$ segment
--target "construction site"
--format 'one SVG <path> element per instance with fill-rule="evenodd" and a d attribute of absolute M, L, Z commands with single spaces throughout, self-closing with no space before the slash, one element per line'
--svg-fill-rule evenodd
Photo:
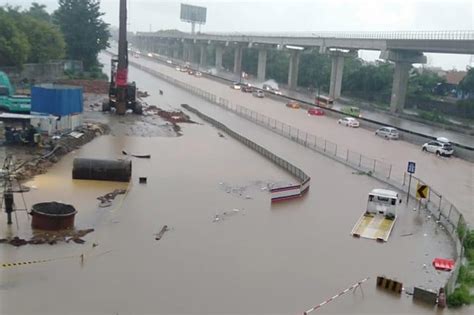
<path fill-rule="evenodd" d="M 446 296 L 454 290 L 463 248 L 457 236 L 459 228 L 468 226 L 457 210 L 445 211 L 435 198 L 435 191 L 409 171 L 397 173 L 396 165 L 389 168 L 360 154 L 351 163 L 351 150 L 339 144 L 331 154 L 331 141 L 312 142 L 310 133 L 279 122 L 268 108 L 273 99 L 263 100 L 232 90 L 210 77 L 198 77 L 179 72 L 162 60 L 155 61 L 145 51 L 130 61 L 131 50 L 127 40 L 127 1 L 120 0 L 120 30 L 117 46 L 98 54 L 104 72 L 109 74 L 109 81 L 69 80 L 34 87 L 20 101 L 32 108 L 28 113 L 8 112 L 0 114 L 5 132 L 0 150 L 2 189 L 0 224 L 0 314 L 278 314 L 341 313 L 376 314 L 471 314 L 472 308 L 447 308 Z M 347 128 L 333 133 L 335 139 L 356 142 L 374 132 L 362 128 L 355 134 Z M 312 118 L 304 112 L 281 106 L 281 117 L 289 116 L 302 128 Z M 456 163 L 454 175 L 463 180 L 473 163 L 452 157 Z M 421 154 L 414 144 L 400 140 L 397 144 L 399 150 L 408 154 Z M 322 117 L 322 129 L 336 128 L 333 117 Z M 372 146 L 383 152 L 388 140 L 375 139 Z M 445 160 L 439 160 L 425 167 L 436 168 Z M 15 87 L 8 81 L 9 90 Z M 264 105 L 250 105 L 262 101 Z"/>

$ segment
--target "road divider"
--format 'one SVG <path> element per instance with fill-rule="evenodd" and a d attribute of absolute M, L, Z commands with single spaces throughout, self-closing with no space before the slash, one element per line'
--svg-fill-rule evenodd
<path fill-rule="evenodd" d="M 270 160 L 278 166 L 284 169 L 299 180 L 299 184 L 292 184 L 287 186 L 274 188 L 270 190 L 271 194 L 271 202 L 278 202 L 298 198 L 305 194 L 309 190 L 310 182 L 310 177 L 300 169 L 289 162 L 281 158 L 254 142 L 230 129 L 228 127 L 214 119 L 202 113 L 196 109 L 186 104 L 180 105 L 185 109 L 195 114 L 204 120 L 210 123 L 215 127 L 225 132 L 248 147 Z"/>

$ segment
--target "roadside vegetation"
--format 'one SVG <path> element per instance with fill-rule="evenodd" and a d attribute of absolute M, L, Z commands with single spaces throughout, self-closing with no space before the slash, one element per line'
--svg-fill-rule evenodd
<path fill-rule="evenodd" d="M 452 294 L 448 295 L 447 300 L 449 307 L 459 307 L 463 305 L 469 305 L 474 303 L 474 230 L 466 231 L 464 226 L 458 232 L 459 236 L 464 239 L 463 244 L 465 260 L 459 271 L 456 288 Z"/>
<path fill-rule="evenodd" d="M 26 63 L 43 63 L 64 58 L 71 60 L 79 60 L 83 62 L 85 72 L 84 76 L 100 77 L 100 72 L 98 68 L 99 64 L 97 57 L 99 52 L 108 47 L 108 41 L 110 36 L 109 25 L 101 19 L 104 14 L 100 10 L 100 0 L 58 0 L 59 8 L 50 15 L 46 10 L 46 5 L 33 2 L 28 10 L 8 5 L 0 7 L 0 66 L 12 66 L 20 68 Z"/>
<path fill-rule="evenodd" d="M 45 10 L 45 7 L 34 2 L 31 7 L 27 10 L 20 11 L 20 7 L 14 7 L 10 6 L 0 7 L 0 66 L 15 66 L 20 67 L 25 63 L 42 63 L 51 60 L 63 58 L 65 54 L 66 43 L 59 27 L 51 22 L 51 18 Z"/>
<path fill-rule="evenodd" d="M 453 97 L 446 97 L 449 91 L 439 91 L 439 85 L 445 84 L 445 80 L 436 73 L 428 70 L 418 71 L 413 69 L 410 74 L 407 95 L 407 107 L 420 113 L 419 117 L 425 120 L 441 123 L 448 123 L 447 116 L 461 118 L 474 119 L 474 99 L 457 100 Z M 342 86 L 342 95 L 374 104 L 381 104 L 377 108 L 388 109 L 390 101 L 394 69 L 394 63 L 383 61 L 367 62 L 359 58 L 345 58 Z M 328 92 L 331 72 L 331 59 L 329 55 L 313 50 L 303 52 L 300 58 L 298 80 L 299 87 L 306 89 L 314 95 Z M 267 51 L 267 77 L 271 78 L 278 82 L 286 82 L 288 77 L 288 69 L 290 53 L 286 50 L 274 50 Z M 258 49 L 246 49 L 243 56 L 242 67 L 243 71 L 256 76 L 258 60 Z M 474 94 L 474 74 L 471 68 L 468 74 L 458 87 L 464 93 Z M 223 57 L 223 66 L 228 69 L 233 69 L 233 49 L 227 49 Z M 210 49 L 208 54 L 210 62 L 214 58 L 213 53 Z"/>

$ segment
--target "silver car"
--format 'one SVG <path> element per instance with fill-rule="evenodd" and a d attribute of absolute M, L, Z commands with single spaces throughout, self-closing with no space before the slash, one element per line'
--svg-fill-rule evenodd
<path fill-rule="evenodd" d="M 399 139 L 399 132 L 396 128 L 390 127 L 382 127 L 375 131 L 375 135 L 383 137 L 386 139 L 396 140 Z"/>

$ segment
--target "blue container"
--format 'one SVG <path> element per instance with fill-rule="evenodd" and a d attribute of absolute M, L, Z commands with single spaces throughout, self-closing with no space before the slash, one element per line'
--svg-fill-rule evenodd
<path fill-rule="evenodd" d="M 31 113 L 48 114 L 59 116 L 64 116 L 81 113 L 83 112 L 83 94 L 82 87 L 78 87 L 58 85 L 42 85 L 38 86 L 33 86 L 31 93 Z"/>

